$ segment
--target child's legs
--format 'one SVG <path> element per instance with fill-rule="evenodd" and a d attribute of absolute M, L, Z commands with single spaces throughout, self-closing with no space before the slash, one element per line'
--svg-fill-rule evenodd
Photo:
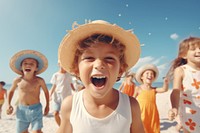
<path fill-rule="evenodd" d="M 28 122 L 25 114 L 27 113 L 25 113 L 26 111 L 20 108 L 17 108 L 16 113 L 16 121 L 17 133 L 28 133 L 28 128 L 30 124 L 30 122 Z"/>
<path fill-rule="evenodd" d="M 1 118 L 2 108 L 4 101 L 5 100 L 0 100 L 0 120 Z"/>
<path fill-rule="evenodd" d="M 17 124 L 17 133 L 21 133 L 23 132 L 27 133 L 28 132 L 28 128 L 31 123 L 32 127 L 32 130 L 35 131 L 40 131 L 43 126 L 42 120 L 43 116 L 42 111 L 42 106 L 39 102 L 39 104 L 31 105 L 32 106 L 27 106 L 19 105 L 17 108 L 16 114 Z"/>
<path fill-rule="evenodd" d="M 16 124 L 17 128 L 17 133 L 28 133 L 28 128 L 30 124 L 31 123 L 20 121 L 21 120 L 17 120 Z"/>
<path fill-rule="evenodd" d="M 32 133 L 44 133 L 40 130 L 35 130 L 37 131 L 32 131 Z"/>
<path fill-rule="evenodd" d="M 55 102 L 54 100 L 54 117 L 57 124 L 60 125 L 61 121 L 59 114 L 59 113 L 61 106 L 61 102 Z"/>
<path fill-rule="evenodd" d="M 39 133 L 40 133 L 43 126 L 43 122 L 42 118 L 43 120 L 42 106 L 43 105 L 39 104 L 37 106 L 32 109 L 31 110 L 31 111 L 29 115 L 29 120 L 31 121 L 32 131 Z"/>
<path fill-rule="evenodd" d="M 54 112 L 54 117 L 57 124 L 60 126 L 61 120 L 59 114 L 59 112 L 57 111 Z"/>
<path fill-rule="evenodd" d="M 29 133 L 27 129 L 26 131 L 21 132 L 23 133 Z"/>
<path fill-rule="evenodd" d="M 3 104 L 0 104 L 0 118 L 1 120 L 2 108 Z"/>
<path fill-rule="evenodd" d="M 0 115 L 1 117 L 2 108 L 2 104 L 0 104 Z"/>
<path fill-rule="evenodd" d="M 183 133 L 190 133 L 188 130 L 183 127 Z"/>

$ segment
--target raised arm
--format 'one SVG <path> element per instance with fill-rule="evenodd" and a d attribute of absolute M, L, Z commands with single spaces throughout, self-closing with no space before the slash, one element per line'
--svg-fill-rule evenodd
<path fill-rule="evenodd" d="M 163 87 L 162 88 L 158 88 L 157 87 L 156 92 L 159 93 L 167 92 L 169 87 L 169 80 L 166 76 L 163 80 Z"/>

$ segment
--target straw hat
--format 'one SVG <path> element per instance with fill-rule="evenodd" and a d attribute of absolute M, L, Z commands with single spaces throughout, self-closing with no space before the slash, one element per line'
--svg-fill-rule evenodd
<path fill-rule="evenodd" d="M 153 81 L 154 81 L 158 78 L 159 72 L 156 66 L 152 64 L 148 64 L 146 65 L 145 65 L 139 68 L 137 72 L 136 73 L 135 77 L 136 79 L 139 83 L 143 83 L 141 79 L 142 74 L 147 70 L 151 70 L 155 72 L 155 77 Z"/>
<path fill-rule="evenodd" d="M 132 33 L 123 29 L 115 24 L 111 24 L 105 21 L 101 20 L 97 20 L 81 25 L 79 25 L 76 23 L 73 24 L 72 30 L 68 32 L 61 42 L 59 48 L 58 53 L 59 53 L 58 57 L 60 61 L 63 68 L 70 73 L 74 73 L 71 70 L 75 55 L 76 50 L 77 48 L 76 47 L 79 43 L 81 41 L 94 34 L 102 34 L 110 36 L 116 39 L 125 45 L 125 59 L 128 66 L 127 70 L 134 66 L 138 60 L 140 56 L 140 44 L 136 36 Z M 76 24 L 76 28 L 75 25 L 75 24 Z"/>
<path fill-rule="evenodd" d="M 34 59 L 38 61 L 38 72 L 37 70 L 36 74 L 39 74 L 43 72 L 47 69 L 48 65 L 48 61 L 46 57 L 44 55 L 37 51 L 31 50 L 25 50 L 21 51 L 15 54 L 10 60 L 10 68 L 15 72 L 18 74 L 23 75 L 22 71 L 21 70 L 21 63 L 24 59 L 29 58 L 30 58 Z"/>

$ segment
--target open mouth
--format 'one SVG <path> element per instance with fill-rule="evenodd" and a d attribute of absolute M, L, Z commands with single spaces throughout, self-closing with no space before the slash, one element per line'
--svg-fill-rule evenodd
<path fill-rule="evenodd" d="M 151 80 L 153 78 L 148 78 L 146 79 Z"/>
<path fill-rule="evenodd" d="M 94 76 L 91 78 L 91 82 L 92 82 L 94 86 L 99 87 L 101 87 L 105 85 L 106 81 L 106 77 L 104 76 Z"/>
<path fill-rule="evenodd" d="M 32 70 L 28 68 L 25 69 L 26 72 L 30 72 Z"/>

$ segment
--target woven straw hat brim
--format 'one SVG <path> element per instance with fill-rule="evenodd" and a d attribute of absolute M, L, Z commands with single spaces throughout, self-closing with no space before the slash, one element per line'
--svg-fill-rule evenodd
<path fill-rule="evenodd" d="M 58 57 L 61 63 L 61 66 L 68 72 L 73 74 L 72 69 L 72 65 L 74 60 L 75 54 L 77 47 L 76 47 L 79 43 L 81 41 L 94 34 L 102 34 L 110 36 L 116 39 L 125 45 L 125 60 L 128 65 L 127 71 L 128 70 L 133 66 L 135 65 L 138 60 L 140 56 L 140 45 L 139 41 L 135 35 L 129 31 L 127 31 L 118 26 L 114 24 L 111 24 L 102 20 L 97 20 L 92 22 L 78 26 L 78 27 L 70 31 L 69 32 L 63 39 L 60 44 L 58 52 L 59 53 Z"/>
<path fill-rule="evenodd" d="M 31 50 L 23 50 L 19 52 L 14 55 L 13 56 L 10 60 L 10 68 L 15 72 L 20 75 L 24 75 L 23 74 L 21 70 L 21 62 L 25 59 L 30 58 L 34 59 L 38 61 L 38 72 L 37 70 L 36 75 L 40 74 L 46 70 L 48 66 L 48 61 L 46 57 L 44 55 L 37 51 Z"/>
<path fill-rule="evenodd" d="M 148 65 L 145 65 L 139 68 L 137 72 L 136 73 L 135 77 L 138 83 L 143 83 L 141 79 L 142 74 L 147 70 L 151 70 L 155 72 L 156 76 L 155 74 L 155 77 L 153 81 L 155 81 L 158 77 L 159 73 L 158 69 L 155 65 L 151 64 L 146 64 Z"/>

